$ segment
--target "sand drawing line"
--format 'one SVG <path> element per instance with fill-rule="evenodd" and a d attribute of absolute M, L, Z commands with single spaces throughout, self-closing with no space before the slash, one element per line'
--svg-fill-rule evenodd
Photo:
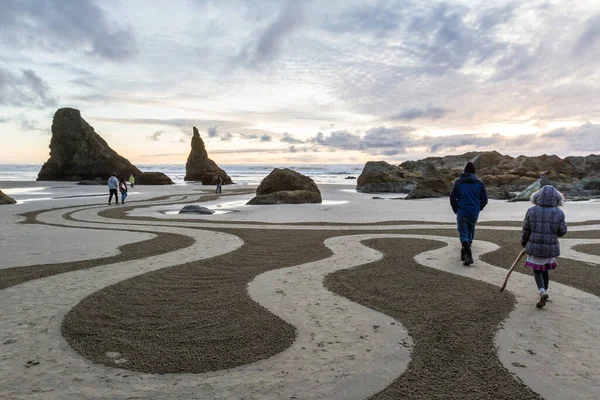
<path fill-rule="evenodd" d="M 360 242 L 376 238 L 437 240 L 449 244 L 443 248 L 423 253 L 414 258 L 422 265 L 501 286 L 506 270 L 479 261 L 476 268 L 467 268 L 445 262 L 459 252 L 455 238 L 434 235 L 373 234 L 338 236 L 326 240 L 325 245 L 333 251 L 333 256 L 314 262 L 267 272 L 258 276 L 248 286 L 249 295 L 276 315 L 298 327 L 298 338 L 290 348 L 270 358 L 229 370 L 195 374 L 156 375 L 132 372 L 116 375 L 117 370 L 88 362 L 70 349 L 60 334 L 60 322 L 65 313 L 86 296 L 104 287 L 153 270 L 226 253 L 242 245 L 241 240 L 233 235 L 200 229 L 190 229 L 143 221 L 123 221 L 130 225 L 143 225 L 146 231 L 165 231 L 194 237 L 196 243 L 190 248 L 134 261 L 67 273 L 30 282 L 0 291 L 0 300 L 5 308 L 0 342 L 12 342 L 0 363 L 9 383 L 0 394 L 14 397 L 71 399 L 140 396 L 155 398 L 191 397 L 220 399 L 237 398 L 239 393 L 266 399 L 288 395 L 300 398 L 364 398 L 381 390 L 404 371 L 410 359 L 411 339 L 400 322 L 329 292 L 323 286 L 324 276 L 337 270 L 377 261 L 383 255 Z M 517 297 L 516 307 L 497 334 L 498 355 L 502 363 L 534 390 L 547 398 L 592 398 L 600 383 L 596 373 L 600 368 L 599 329 L 592 323 L 600 318 L 600 301 L 599 297 L 553 282 L 555 301 L 551 310 L 540 313 L 531 306 L 531 277 L 516 272 L 508 289 Z M 44 212 L 38 216 L 39 222 L 73 227 L 104 228 L 115 220 L 96 215 L 100 207 L 73 207 L 65 210 Z M 497 245 L 479 241 L 476 256 L 495 250 Z M 321 316 L 333 307 L 337 311 L 331 320 L 325 321 Z M 44 364 L 45 368 L 30 368 L 29 359 Z M 31 294 L 25 303 L 19 293 L 23 289 Z M 65 212 L 72 212 L 73 221 L 61 218 Z M 136 226 L 114 227 L 120 230 L 135 230 Z M 589 261 L 583 253 L 566 251 Z M 357 337 L 369 338 L 357 347 Z M 177 223 L 177 225 L 192 228 L 194 223 Z M 281 225 L 277 229 L 298 229 Z M 574 240 L 567 248 L 581 243 Z M 136 378 L 144 383 L 131 384 Z M 573 356 L 562 357 L 566 351 Z"/>
<path fill-rule="evenodd" d="M 13 343 L 1 362 L 10 376 L 6 380 L 11 383 L 3 389 L 7 396 L 37 398 L 90 398 L 110 396 L 123 397 L 136 395 L 154 398 L 190 397 L 209 398 L 236 398 L 239 392 L 262 398 L 279 398 L 283 392 L 303 398 L 364 398 L 382 389 L 405 370 L 410 358 L 411 341 L 402 325 L 392 318 L 333 294 L 323 287 L 324 276 L 331 271 L 373 261 L 381 257 L 381 253 L 371 250 L 349 260 L 346 250 L 335 257 L 300 266 L 272 271 L 275 275 L 283 274 L 281 279 L 268 275 L 258 277 L 249 286 L 249 292 L 274 313 L 292 321 L 298 327 L 298 338 L 289 349 L 268 359 L 229 370 L 198 374 L 178 374 L 156 375 L 131 372 L 115 375 L 116 370 L 90 363 L 70 349 L 60 334 L 60 323 L 66 312 L 88 295 L 104 287 L 146 272 L 228 252 L 241 245 L 241 241 L 233 235 L 202 230 L 168 227 L 169 232 L 194 236 L 196 243 L 190 248 L 127 263 L 120 263 L 67 273 L 33 281 L 0 291 L 0 298 L 6 307 L 5 329 L 0 335 L 0 340 Z M 40 221 L 76 227 L 102 225 L 60 220 L 60 213 L 50 212 L 38 216 Z M 335 318 L 320 319 L 329 308 L 336 308 Z M 140 387 L 131 387 L 131 376 L 144 381 Z M 25 304 L 18 294 L 24 290 L 31 294 Z M 52 368 L 30 368 L 32 361 Z M 150 228 L 159 232 L 167 228 Z"/>

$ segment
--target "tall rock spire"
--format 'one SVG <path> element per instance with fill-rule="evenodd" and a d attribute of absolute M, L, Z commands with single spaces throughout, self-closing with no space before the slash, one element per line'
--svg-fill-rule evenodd
<path fill-rule="evenodd" d="M 50 143 L 50 158 L 42 167 L 38 175 L 37 181 L 58 180 L 83 180 L 100 178 L 105 181 L 114 173 L 124 176 L 129 176 L 129 174 L 140 175 L 141 171 L 127 160 L 112 149 L 100 135 L 82 118 L 79 110 L 71 108 L 62 108 L 55 112 L 51 129 L 53 134 Z"/>
<path fill-rule="evenodd" d="M 217 180 L 216 176 L 220 174 L 224 184 L 230 184 L 232 183 L 231 179 L 224 170 L 218 167 L 218 165 L 208 157 L 204 142 L 200 136 L 197 128 L 193 126 L 193 134 L 191 142 L 191 150 L 186 163 L 186 174 L 184 180 L 187 181 L 201 181 L 204 185 L 216 184 Z"/>

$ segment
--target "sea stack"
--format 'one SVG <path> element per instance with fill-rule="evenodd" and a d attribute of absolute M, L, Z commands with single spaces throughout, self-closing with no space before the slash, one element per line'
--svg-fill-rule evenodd
<path fill-rule="evenodd" d="M 0 191 L 0 205 L 12 204 L 16 204 L 16 202 L 14 199 Z"/>
<path fill-rule="evenodd" d="M 256 192 L 257 196 L 248 201 L 247 205 L 297 204 L 310 203 L 322 203 L 322 198 L 321 193 L 316 184 L 311 178 L 297 172 L 288 168 L 281 169 L 275 168 L 268 176 L 264 178 L 258 187 Z"/>
<path fill-rule="evenodd" d="M 209 158 L 203 141 L 196 127 L 193 127 L 193 134 L 191 144 L 191 150 L 186 163 L 186 174 L 184 178 L 185 181 L 200 181 L 204 185 L 216 184 L 217 180 L 216 176 L 220 175 L 223 180 L 223 184 L 230 184 L 232 183 L 231 179 L 224 170 L 218 167 L 216 163 Z"/>
<path fill-rule="evenodd" d="M 51 129 L 53 134 L 50 143 L 50 157 L 40 170 L 37 180 L 42 181 L 55 180 L 59 181 L 70 180 L 93 180 L 97 178 L 107 180 L 114 172 L 119 176 L 140 175 L 141 171 L 113 150 L 99 134 L 82 118 L 79 110 L 71 108 L 61 108 L 55 112 Z"/>

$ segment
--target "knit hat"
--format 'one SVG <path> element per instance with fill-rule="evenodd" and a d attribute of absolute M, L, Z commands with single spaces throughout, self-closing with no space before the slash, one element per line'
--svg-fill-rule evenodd
<path fill-rule="evenodd" d="M 468 162 L 465 167 L 464 170 L 464 172 L 471 173 L 471 174 L 475 174 L 476 171 L 475 168 L 474 164 L 472 162 Z"/>

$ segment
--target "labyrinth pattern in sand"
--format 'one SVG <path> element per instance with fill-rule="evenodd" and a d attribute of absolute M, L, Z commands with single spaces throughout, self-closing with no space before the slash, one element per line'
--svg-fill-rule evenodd
<path fill-rule="evenodd" d="M 510 247 L 519 229 L 513 225 L 480 227 L 474 249 L 477 263 L 465 269 L 457 260 L 458 246 L 453 226 L 447 224 L 297 225 L 171 221 L 126 217 L 127 209 L 152 205 L 198 202 L 198 195 L 165 198 L 107 211 L 105 206 L 83 206 L 43 211 L 30 216 L 38 224 L 99 230 L 121 230 L 154 233 L 157 237 L 123 252 L 123 260 L 116 257 L 50 266 L 44 265 L 0 270 L 0 301 L 3 307 L 0 335 L 3 351 L 0 362 L 3 379 L 0 398 L 79 399 L 92 398 L 207 399 L 260 399 L 471 398 L 475 399 L 594 398 L 600 389 L 600 284 L 593 273 L 600 263 L 598 225 L 576 225 L 562 242 L 563 258 L 551 284 L 553 302 L 544 310 L 534 309 L 535 293 L 531 276 L 514 272 L 506 294 L 497 291 L 516 252 Z"/>

